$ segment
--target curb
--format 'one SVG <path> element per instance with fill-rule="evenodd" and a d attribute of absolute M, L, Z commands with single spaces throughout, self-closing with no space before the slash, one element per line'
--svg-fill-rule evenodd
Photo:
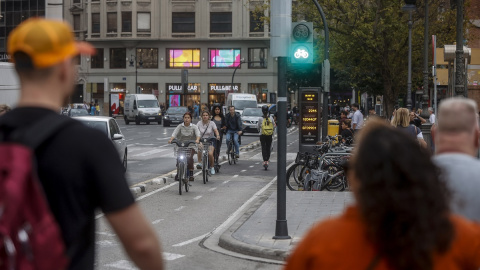
<path fill-rule="evenodd" d="M 151 179 L 141 183 L 142 184 L 137 184 L 133 186 L 130 187 L 131 192 L 135 195 L 146 192 L 147 188 L 147 184 L 152 185 L 157 185 L 166 184 L 167 182 L 168 177 L 156 177 L 152 179 Z"/>
<path fill-rule="evenodd" d="M 246 243 L 239 240 L 233 237 L 233 235 L 251 216 L 270 196 L 275 190 L 275 188 L 270 188 L 266 193 L 262 194 L 252 206 L 229 228 L 220 236 L 218 245 L 223 248 L 230 251 L 240 253 L 246 255 L 283 262 L 288 258 L 289 252 L 284 250 L 272 249 Z"/>

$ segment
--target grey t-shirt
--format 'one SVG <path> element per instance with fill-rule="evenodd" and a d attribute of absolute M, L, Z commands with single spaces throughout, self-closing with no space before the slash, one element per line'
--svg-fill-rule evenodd
<path fill-rule="evenodd" d="M 462 215 L 471 220 L 480 221 L 480 197 L 478 194 L 480 190 L 480 160 L 477 159 L 465 154 L 459 153 L 448 153 L 434 156 L 433 161 L 440 167 L 445 178 L 448 186 L 452 193 L 452 197 L 451 208 L 453 212 Z"/>

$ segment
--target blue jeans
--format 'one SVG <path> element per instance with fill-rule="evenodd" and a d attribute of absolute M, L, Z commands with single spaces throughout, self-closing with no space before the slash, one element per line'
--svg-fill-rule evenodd
<path fill-rule="evenodd" d="M 236 154 L 239 155 L 239 150 L 238 135 L 237 131 L 227 131 L 226 138 L 227 145 L 231 138 L 232 134 L 233 134 L 234 147 L 235 151 Z"/>

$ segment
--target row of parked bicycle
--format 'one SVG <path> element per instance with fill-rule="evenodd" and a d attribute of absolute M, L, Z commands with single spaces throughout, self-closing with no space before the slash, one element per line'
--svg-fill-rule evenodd
<path fill-rule="evenodd" d="M 352 145 L 347 146 L 340 141 L 337 136 L 327 136 L 322 144 L 314 146 L 314 153 L 306 152 L 298 152 L 295 162 L 287 171 L 287 187 L 293 191 L 320 191 L 324 190 L 333 191 L 343 191 L 349 189 L 348 183 L 345 171 L 345 166 L 350 158 L 353 147 Z"/>

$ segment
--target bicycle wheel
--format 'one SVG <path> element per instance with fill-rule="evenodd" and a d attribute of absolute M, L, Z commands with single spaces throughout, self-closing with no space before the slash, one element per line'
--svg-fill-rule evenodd
<path fill-rule="evenodd" d="M 338 166 L 334 165 L 330 165 L 325 168 L 325 170 L 329 172 L 327 173 L 330 175 L 336 174 L 340 172 L 342 172 L 340 174 L 324 184 L 326 189 L 329 191 L 341 191 L 345 190 L 345 184 L 346 178 L 342 168 Z"/>
<path fill-rule="evenodd" d="M 303 182 L 305 175 L 305 166 L 298 164 L 294 164 L 288 169 L 286 177 L 287 181 L 286 182 L 288 188 L 293 191 L 302 191 L 304 188 L 304 180 Z"/>
<path fill-rule="evenodd" d="M 187 192 L 189 192 L 189 179 L 187 179 L 187 180 L 184 184 L 186 193 Z"/>
<path fill-rule="evenodd" d="M 202 170 L 203 178 L 203 182 L 205 185 L 207 181 L 208 183 L 208 167 L 207 163 L 208 164 L 207 160 L 208 158 L 207 156 L 203 155 L 203 166 Z"/>
<path fill-rule="evenodd" d="M 185 164 L 181 162 L 178 165 L 177 173 L 177 177 L 179 182 L 179 194 L 182 195 L 182 185 L 184 181 L 185 174 L 184 169 L 185 171 Z"/>
<path fill-rule="evenodd" d="M 236 157 L 235 153 L 236 152 L 232 151 L 233 161 L 234 164 L 236 164 L 238 160 Z"/>
<path fill-rule="evenodd" d="M 233 162 L 232 149 L 230 142 L 228 145 L 228 159 L 229 165 L 232 165 Z"/>

